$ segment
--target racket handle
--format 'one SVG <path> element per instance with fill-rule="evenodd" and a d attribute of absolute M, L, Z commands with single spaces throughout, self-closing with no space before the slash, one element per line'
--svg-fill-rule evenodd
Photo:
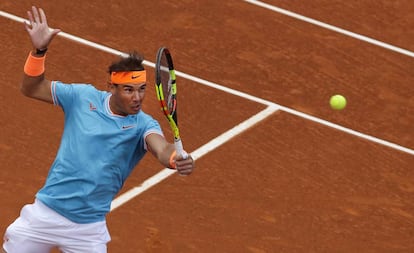
<path fill-rule="evenodd" d="M 183 145 L 181 139 L 175 139 L 174 141 L 176 152 L 176 154 L 181 156 L 184 158 L 182 159 L 187 159 L 188 155 L 185 151 L 184 152 Z"/>

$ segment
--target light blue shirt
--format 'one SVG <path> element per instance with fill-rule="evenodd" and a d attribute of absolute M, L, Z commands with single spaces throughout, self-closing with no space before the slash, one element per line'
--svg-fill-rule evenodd
<path fill-rule="evenodd" d="M 153 133 L 163 135 L 159 123 L 150 116 L 141 111 L 137 115 L 120 116 L 112 113 L 109 106 L 109 100 L 112 93 L 98 90 L 91 85 L 81 84 L 64 84 L 58 81 L 53 81 L 51 87 L 54 104 L 62 107 L 65 117 L 63 134 L 57 155 L 49 171 L 45 184 L 35 196 L 49 207 L 75 223 L 91 223 L 105 220 L 105 215 L 109 212 L 111 202 L 122 186 L 133 169 L 146 153 L 147 149 L 145 141 L 146 136 Z"/>

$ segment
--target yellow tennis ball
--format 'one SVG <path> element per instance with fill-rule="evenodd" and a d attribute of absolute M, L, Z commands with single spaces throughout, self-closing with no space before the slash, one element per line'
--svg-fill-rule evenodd
<path fill-rule="evenodd" d="M 341 110 L 345 108 L 347 104 L 347 101 L 345 97 L 341 95 L 335 95 L 330 98 L 330 105 L 332 109 L 337 110 Z"/>

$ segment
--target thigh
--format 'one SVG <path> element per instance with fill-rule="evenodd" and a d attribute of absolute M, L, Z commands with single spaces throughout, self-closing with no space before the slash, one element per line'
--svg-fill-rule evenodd
<path fill-rule="evenodd" d="M 28 253 L 48 253 L 54 245 L 47 237 L 43 237 L 33 232 L 30 227 L 30 223 L 25 218 L 19 217 L 7 228 L 4 237 L 4 241 L 3 246 L 4 250 L 8 253 L 19 253 L 23 252 Z"/>
<path fill-rule="evenodd" d="M 60 245 L 60 250 L 64 253 L 107 253 L 107 244 L 110 240 L 109 233 L 105 221 L 102 222 L 100 222 L 89 224 L 73 224 L 72 229 L 66 234 L 65 239 L 61 241 Z"/>
<path fill-rule="evenodd" d="M 89 243 L 85 243 L 84 245 L 73 245 L 75 244 L 70 245 L 66 245 L 59 248 L 59 251 L 60 249 L 62 253 L 107 253 L 107 247 L 106 243 L 93 244 Z"/>
<path fill-rule="evenodd" d="M 49 252 L 53 247 L 58 246 L 60 250 L 66 253 L 81 253 L 85 252 L 92 253 L 107 253 L 106 245 L 110 240 L 110 238 L 105 221 L 88 224 L 77 224 L 67 219 L 49 208 L 36 199 L 34 204 L 24 206 L 18 219 L 6 229 L 5 240 L 3 246 L 7 253 L 21 252 L 30 253 L 38 253 Z"/>

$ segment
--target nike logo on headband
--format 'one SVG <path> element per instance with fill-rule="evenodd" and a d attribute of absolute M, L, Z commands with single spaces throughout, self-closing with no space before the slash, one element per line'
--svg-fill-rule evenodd
<path fill-rule="evenodd" d="M 111 82 L 115 84 L 132 84 L 130 83 L 136 84 L 145 83 L 146 81 L 146 73 L 145 69 L 140 71 L 130 71 L 116 72 L 112 72 L 111 75 Z"/>

